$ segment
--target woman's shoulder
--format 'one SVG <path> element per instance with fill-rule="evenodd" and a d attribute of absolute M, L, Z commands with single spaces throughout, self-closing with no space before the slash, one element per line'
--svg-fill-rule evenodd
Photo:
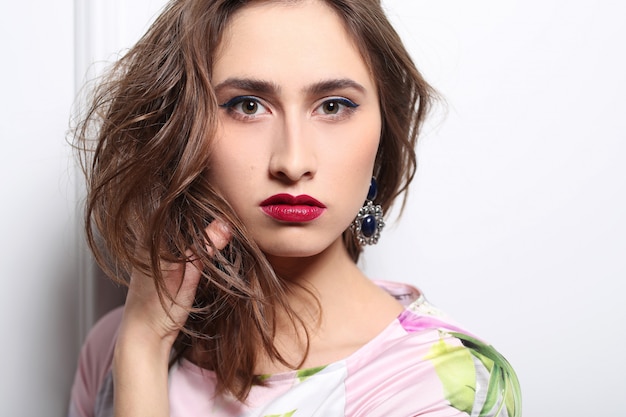
<path fill-rule="evenodd" d="M 434 375 L 441 385 L 444 396 L 451 406 L 470 415 L 489 416 L 521 416 L 521 390 L 515 371 L 506 358 L 491 345 L 458 325 L 426 301 L 422 300 L 409 306 L 399 318 L 399 322 L 407 334 L 419 338 L 420 333 L 430 333 L 428 351 L 418 359 L 423 360 L 434 370 Z"/>
<path fill-rule="evenodd" d="M 104 315 L 91 329 L 82 347 L 80 354 L 71 395 L 71 405 L 70 416 L 89 416 L 93 415 L 98 393 L 105 379 L 111 370 L 114 350 L 119 326 L 121 322 L 124 307 L 119 307 Z"/>
<path fill-rule="evenodd" d="M 368 416 L 403 411 L 409 416 L 418 412 L 438 417 L 457 409 L 459 415 L 512 417 L 521 415 L 521 395 L 518 379 L 511 365 L 495 348 L 462 327 L 440 310 L 428 302 L 422 292 L 410 286 L 402 284 L 376 282 L 398 299 L 398 295 L 408 302 L 405 309 L 398 318 L 382 336 L 366 349 L 365 355 L 348 365 L 352 388 L 363 384 L 352 392 L 356 393 L 368 387 L 377 394 L 378 400 L 368 399 L 369 406 L 376 404 L 376 413 L 372 409 Z M 352 398 L 359 404 L 360 399 Z"/>
<path fill-rule="evenodd" d="M 117 337 L 118 330 L 122 319 L 123 307 L 119 307 L 104 315 L 101 319 L 99 319 L 90 331 L 86 339 L 82 349 L 81 356 L 86 362 L 84 363 L 97 379 L 102 380 L 111 368 L 114 349 Z"/>

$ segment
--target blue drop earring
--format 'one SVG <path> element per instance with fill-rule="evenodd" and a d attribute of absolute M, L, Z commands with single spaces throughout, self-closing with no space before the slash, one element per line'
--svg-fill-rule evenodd
<path fill-rule="evenodd" d="M 366 201 L 359 211 L 355 219 L 350 227 L 360 246 L 377 244 L 381 232 L 385 225 L 383 218 L 383 211 L 381 205 L 375 205 L 373 202 L 377 195 L 378 187 L 375 176 L 372 178 Z"/>

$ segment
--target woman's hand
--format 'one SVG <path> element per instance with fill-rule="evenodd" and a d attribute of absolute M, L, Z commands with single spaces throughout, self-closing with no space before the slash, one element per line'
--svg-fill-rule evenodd
<path fill-rule="evenodd" d="M 160 301 L 153 278 L 136 271 L 132 273 L 122 321 L 116 343 L 113 368 L 115 387 L 115 417 L 146 415 L 157 416 L 169 416 L 169 405 L 167 392 L 168 366 L 171 347 L 187 318 L 187 311 L 192 305 L 201 275 L 202 265 L 196 262 L 189 262 L 183 265 L 162 263 L 161 268 L 166 289 L 173 297 L 174 303 L 165 298 L 165 308 Z M 206 231 L 214 246 L 219 250 L 223 249 L 229 242 L 231 235 L 227 227 L 223 222 L 216 220 L 207 227 Z"/>

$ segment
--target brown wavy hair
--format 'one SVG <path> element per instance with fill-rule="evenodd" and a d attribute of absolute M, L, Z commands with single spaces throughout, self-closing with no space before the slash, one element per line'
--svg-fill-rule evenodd
<path fill-rule="evenodd" d="M 294 327 L 306 324 L 289 306 L 290 284 L 276 275 L 266 258 L 226 200 L 217 192 L 207 178 L 210 169 L 212 139 L 216 131 L 218 105 L 211 82 L 214 55 L 232 15 L 254 0 L 175 0 L 170 2 L 144 36 L 111 69 L 94 90 L 92 101 L 75 128 L 74 139 L 86 177 L 88 190 L 85 212 L 86 235 L 97 261 L 113 279 L 127 283 L 132 269 L 138 269 L 153 277 L 162 302 L 173 299 L 165 288 L 160 262 L 184 263 L 199 259 L 204 267 L 194 306 L 173 348 L 182 356 L 190 347 L 204 358 L 199 365 L 216 372 L 219 392 L 229 392 L 244 401 L 252 385 L 259 382 L 253 373 L 259 348 L 272 359 L 293 368 L 302 365 L 288 362 L 274 346 L 278 312 L 286 312 Z M 375 167 L 380 192 L 376 202 L 388 210 L 396 198 L 406 190 L 416 171 L 415 146 L 422 122 L 434 97 L 433 90 L 423 79 L 384 13 L 378 0 L 323 0 L 342 18 L 377 82 L 383 125 Z M 230 225 L 234 237 L 225 249 L 212 255 L 205 245 L 214 248 L 204 229 L 217 217 Z M 345 231 L 343 240 L 352 258 L 358 260 L 360 249 L 350 232 Z M 302 359 L 307 358 L 308 335 Z"/>

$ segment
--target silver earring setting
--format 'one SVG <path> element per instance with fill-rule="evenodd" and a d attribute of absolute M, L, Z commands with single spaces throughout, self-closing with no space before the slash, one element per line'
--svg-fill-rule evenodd
<path fill-rule="evenodd" d="M 377 244 L 381 232 L 385 225 L 383 218 L 383 211 L 381 205 L 375 205 L 373 202 L 377 195 L 378 186 L 375 177 L 372 178 L 366 201 L 359 211 L 355 219 L 350 227 L 360 246 Z"/>

